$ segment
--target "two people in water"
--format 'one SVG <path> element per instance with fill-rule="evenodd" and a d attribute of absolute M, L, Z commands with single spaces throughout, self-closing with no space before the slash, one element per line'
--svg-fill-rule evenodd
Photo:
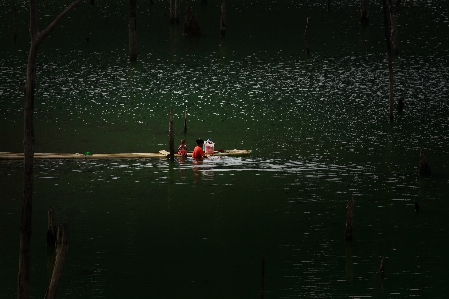
<path fill-rule="evenodd" d="M 201 160 L 208 157 L 204 151 L 203 150 L 204 140 L 200 138 L 199 137 L 196 141 L 197 145 L 194 149 L 192 156 L 193 159 L 197 160 Z M 180 141 L 182 142 L 181 143 L 178 148 L 178 154 L 182 156 L 183 157 L 187 157 L 187 146 L 184 139 Z"/>

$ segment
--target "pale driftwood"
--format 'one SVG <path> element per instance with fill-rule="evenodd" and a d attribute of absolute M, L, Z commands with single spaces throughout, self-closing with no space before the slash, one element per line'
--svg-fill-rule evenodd
<path fill-rule="evenodd" d="M 48 289 L 46 294 L 45 299 L 55 299 L 57 294 L 62 276 L 65 263 L 66 255 L 69 248 L 68 239 L 67 224 L 63 223 L 58 226 L 57 234 L 56 247 L 56 255 L 55 262 L 52 275 Z"/>
<path fill-rule="evenodd" d="M 30 24 L 29 28 L 31 40 L 26 73 L 26 83 L 24 89 L 25 94 L 24 115 L 24 137 L 23 141 L 24 147 L 24 176 L 21 223 L 20 228 L 20 242 L 19 265 L 17 291 L 17 299 L 28 299 L 30 294 L 31 245 L 33 182 L 34 146 L 34 100 L 36 81 L 36 72 L 37 56 L 39 47 L 43 41 L 69 13 L 79 5 L 84 0 L 78 0 L 73 2 L 48 25 L 44 30 L 40 31 L 38 24 L 39 18 L 36 0 L 29 0 L 30 14 Z"/>
<path fill-rule="evenodd" d="M 160 158 L 167 158 L 171 152 L 164 150 L 162 150 L 157 153 L 104 153 L 88 155 L 77 153 L 34 153 L 34 159 L 40 159 L 38 160 L 47 159 L 66 159 L 70 160 L 75 159 L 97 160 L 110 159 L 137 159 Z M 219 156 L 243 156 L 251 154 L 253 152 L 250 150 L 244 150 L 234 149 L 230 150 L 217 151 L 212 155 Z M 24 158 L 23 153 L 5 152 L 0 152 L 0 160 L 23 160 Z M 176 153 L 174 157 L 179 157 Z M 188 156 L 192 155 L 191 151 Z"/>

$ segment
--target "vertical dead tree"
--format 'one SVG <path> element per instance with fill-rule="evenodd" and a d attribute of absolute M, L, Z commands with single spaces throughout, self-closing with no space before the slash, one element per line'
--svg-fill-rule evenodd
<path fill-rule="evenodd" d="M 180 8 L 180 0 L 170 0 L 170 24 L 179 24 Z"/>
<path fill-rule="evenodd" d="M 308 30 L 311 19 L 312 18 L 308 17 L 306 19 L 306 24 L 305 31 L 303 35 L 303 39 L 305 44 L 305 47 L 307 55 L 310 55 L 310 48 L 308 42 Z"/>
<path fill-rule="evenodd" d="M 179 24 L 179 22 L 181 7 L 180 0 L 175 0 L 175 23 L 178 24 Z"/>
<path fill-rule="evenodd" d="M 379 276 L 382 280 L 384 277 L 384 259 L 385 261 L 384 257 L 382 257 L 379 270 Z"/>
<path fill-rule="evenodd" d="M 169 5 L 170 3 L 170 24 L 174 24 L 175 22 L 176 9 L 175 4 L 175 0 L 170 0 Z"/>
<path fill-rule="evenodd" d="M 383 0 L 383 8 L 384 22 L 385 36 L 387 48 L 387 55 L 389 75 L 389 113 L 390 121 L 394 120 L 393 110 L 394 104 L 394 91 L 393 86 L 394 80 L 393 69 L 391 39 L 391 26 L 389 8 L 387 4 L 387 0 Z"/>
<path fill-rule="evenodd" d="M 265 256 L 263 252 L 262 255 L 262 272 L 261 283 L 260 298 L 262 299 L 264 298 L 265 284 Z"/>
<path fill-rule="evenodd" d="M 191 7 L 190 4 L 187 4 L 186 9 L 186 14 L 184 23 L 183 34 L 186 35 L 197 36 L 201 36 L 201 31 L 197 22 L 196 16 L 193 12 Z"/>
<path fill-rule="evenodd" d="M 13 33 L 14 43 L 16 43 L 17 37 L 17 12 L 16 1 L 14 0 L 12 0 L 13 17 L 14 19 L 13 29 Z"/>
<path fill-rule="evenodd" d="M 354 208 L 355 204 L 354 202 L 354 198 L 351 198 L 348 202 L 346 208 L 346 221 L 345 240 L 347 241 L 351 241 L 353 238 L 353 228 Z"/>
<path fill-rule="evenodd" d="M 390 12 L 390 17 L 391 35 L 390 40 L 391 38 L 392 55 L 396 56 L 399 54 L 398 35 L 398 17 L 401 5 L 401 0 L 396 0 L 396 4 L 394 5 L 393 5 L 391 0 L 389 0 Z"/>
<path fill-rule="evenodd" d="M 221 37 L 225 37 L 226 31 L 226 0 L 223 0 L 221 7 L 221 11 L 220 26 L 220 35 Z"/>
<path fill-rule="evenodd" d="M 129 5 L 130 3 L 129 9 L 130 7 L 129 18 L 129 57 L 130 61 L 136 61 L 137 59 L 137 27 L 136 20 L 137 12 L 136 14 L 137 9 L 137 5 L 136 0 L 130 0 Z"/>
<path fill-rule="evenodd" d="M 56 255 L 55 262 L 52 275 L 49 286 L 45 295 L 45 299 L 55 299 L 57 294 L 62 276 L 65 263 L 66 255 L 69 248 L 68 239 L 67 224 L 63 223 L 58 226 L 56 244 Z"/>
<path fill-rule="evenodd" d="M 24 89 L 25 94 L 24 115 L 24 180 L 22 206 L 22 212 L 20 230 L 20 246 L 19 263 L 18 282 L 17 299 L 28 299 L 30 292 L 30 275 L 31 261 L 30 257 L 31 245 L 31 236 L 33 182 L 34 146 L 34 102 L 36 75 L 36 67 L 38 50 L 42 42 L 73 9 L 80 4 L 83 0 L 78 0 L 71 3 L 63 12 L 58 15 L 52 23 L 42 31 L 39 30 L 38 22 L 39 18 L 37 4 L 37 0 L 29 0 L 30 14 L 30 34 L 31 40 L 27 66 L 26 81 Z"/>
<path fill-rule="evenodd" d="M 367 25 L 369 22 L 369 0 L 361 0 L 360 5 L 360 21 L 362 25 Z"/>
<path fill-rule="evenodd" d="M 169 139 L 170 157 L 171 161 L 174 161 L 174 138 L 173 113 L 173 109 L 171 106 L 170 110 L 169 123 Z"/>
<path fill-rule="evenodd" d="M 184 129 L 183 131 L 185 135 L 187 131 L 187 110 L 185 110 L 184 117 Z"/>
<path fill-rule="evenodd" d="M 423 148 L 421 146 L 420 150 L 419 167 L 419 171 L 420 175 L 427 176 L 429 176 L 431 173 L 431 169 L 426 159 Z"/>
<path fill-rule="evenodd" d="M 56 227 L 54 217 L 54 212 L 53 208 L 50 208 L 48 212 L 48 222 L 47 241 L 47 246 L 54 246 L 55 244 L 57 235 L 56 234 Z"/>

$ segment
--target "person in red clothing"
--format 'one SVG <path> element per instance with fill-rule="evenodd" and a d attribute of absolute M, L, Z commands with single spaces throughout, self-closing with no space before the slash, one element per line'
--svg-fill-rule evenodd
<path fill-rule="evenodd" d="M 192 156 L 195 160 L 201 160 L 204 158 L 208 158 L 203 150 L 203 146 L 204 142 L 201 138 L 196 139 L 197 145 L 194 149 Z"/>

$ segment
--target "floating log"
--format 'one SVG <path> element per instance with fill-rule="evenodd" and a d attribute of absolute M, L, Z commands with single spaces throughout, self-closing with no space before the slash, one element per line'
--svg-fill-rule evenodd
<path fill-rule="evenodd" d="M 347 241 L 351 241 L 353 238 L 353 227 L 354 207 L 354 198 L 352 197 L 348 202 L 346 208 L 346 221 L 345 240 Z"/>
<path fill-rule="evenodd" d="M 186 35 L 197 36 L 201 36 L 201 31 L 198 24 L 196 17 L 196 16 L 193 12 L 191 7 L 190 4 L 187 4 L 186 9 L 186 14 L 184 23 L 183 34 Z"/>
<path fill-rule="evenodd" d="M 58 226 L 56 244 L 56 253 L 55 264 L 53 270 L 52 276 L 50 282 L 47 292 L 44 299 L 55 299 L 58 291 L 63 272 L 64 264 L 65 266 L 66 255 L 69 248 L 68 239 L 67 224 L 63 223 Z"/>
<path fill-rule="evenodd" d="M 427 176 L 429 176 L 431 173 L 431 169 L 428 163 L 427 164 L 426 156 L 425 156 L 423 148 L 421 146 L 420 150 L 419 169 L 419 171 L 420 175 Z"/>
<path fill-rule="evenodd" d="M 169 151 L 163 150 L 156 153 L 112 153 L 94 154 L 88 155 L 77 153 L 34 153 L 34 159 L 40 159 L 38 160 L 47 159 L 67 159 L 71 160 L 75 159 L 80 160 L 80 159 L 91 160 L 116 159 L 137 159 L 160 158 L 166 158 L 170 155 Z M 222 150 L 214 152 L 213 156 L 245 156 L 250 154 L 253 152 L 250 150 L 245 150 L 233 149 L 231 150 Z M 4 152 L 0 152 L 0 160 L 24 160 L 24 153 Z M 174 157 L 179 157 L 176 153 Z M 191 151 L 188 156 L 192 155 Z"/>

